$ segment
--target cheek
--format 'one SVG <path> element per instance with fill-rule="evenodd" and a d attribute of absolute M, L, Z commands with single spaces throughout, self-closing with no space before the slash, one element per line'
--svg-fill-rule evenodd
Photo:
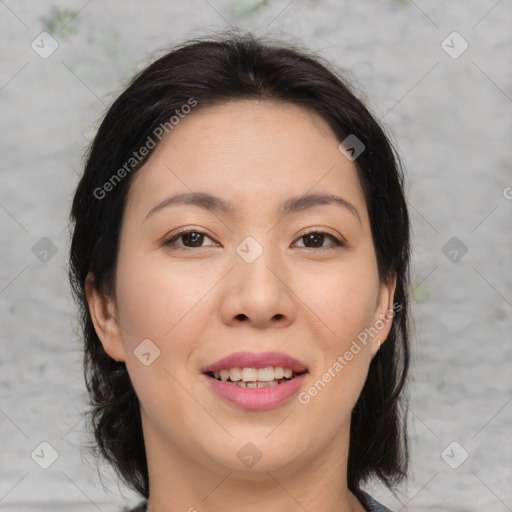
<path fill-rule="evenodd" d="M 312 268 L 310 272 L 302 272 L 300 297 L 316 316 L 323 322 L 327 336 L 322 337 L 327 346 L 323 348 L 329 353 L 340 350 L 373 323 L 379 290 L 379 280 L 376 268 L 371 264 L 371 260 L 366 264 L 353 264 L 348 260 L 335 266 L 327 267 L 321 272 L 316 269 Z"/>
<path fill-rule="evenodd" d="M 373 324 L 379 285 L 378 273 L 371 264 L 365 265 L 350 265 L 348 264 L 343 268 L 337 267 L 322 275 L 316 274 L 315 286 L 311 286 L 313 276 L 303 275 L 304 282 L 302 299 L 321 321 L 319 330 L 316 337 L 322 356 L 311 370 L 311 374 L 305 393 L 299 397 L 299 402 L 311 412 L 316 411 L 316 418 L 328 417 L 334 420 L 332 433 L 334 436 L 336 426 L 346 421 L 360 394 L 366 378 L 371 357 L 372 348 L 369 337 L 365 333 Z"/>
<path fill-rule="evenodd" d="M 178 383 L 183 382 L 190 376 L 187 361 L 205 332 L 210 317 L 205 309 L 207 305 L 206 296 L 216 281 L 210 273 L 199 276 L 184 267 L 177 265 L 173 267 L 163 259 L 151 258 L 147 254 L 138 258 L 134 255 L 119 261 L 116 288 L 119 320 L 122 327 L 121 336 L 125 351 L 127 368 L 138 397 L 146 410 L 151 416 L 159 414 L 163 404 L 172 404 L 172 409 L 176 414 L 185 410 L 190 399 Z M 144 364 L 143 353 L 148 353 L 149 365 Z M 168 421 L 167 412 L 162 411 L 163 418 Z"/>
<path fill-rule="evenodd" d="M 208 289 L 204 279 L 196 278 L 187 270 L 176 267 L 172 268 L 161 259 L 154 258 L 134 258 L 119 261 L 116 293 L 117 297 L 119 320 L 124 328 L 123 338 L 131 344 L 139 342 L 146 338 L 153 339 L 165 343 L 165 339 L 175 338 L 174 333 L 182 324 L 187 323 L 187 318 L 197 314 L 196 307 Z"/>

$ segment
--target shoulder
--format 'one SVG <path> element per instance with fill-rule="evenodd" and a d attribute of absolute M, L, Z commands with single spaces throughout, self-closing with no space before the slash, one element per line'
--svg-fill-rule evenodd
<path fill-rule="evenodd" d="M 361 490 L 358 494 L 358 498 L 361 502 L 368 512 L 391 512 L 388 508 L 378 502 L 368 494 Z M 135 508 L 131 509 L 124 508 L 122 512 L 146 512 L 146 502 L 143 502 Z"/>
<path fill-rule="evenodd" d="M 392 512 L 388 508 L 378 502 L 368 494 L 364 491 L 360 490 L 357 496 L 360 501 L 365 508 L 368 512 Z"/>
<path fill-rule="evenodd" d="M 125 508 L 121 511 L 124 512 L 146 512 L 147 504 L 147 502 L 145 501 L 141 503 L 136 507 L 132 509 Z"/>

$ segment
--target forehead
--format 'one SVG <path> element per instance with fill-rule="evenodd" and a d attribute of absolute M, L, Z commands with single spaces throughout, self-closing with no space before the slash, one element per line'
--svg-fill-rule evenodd
<path fill-rule="evenodd" d="M 339 140 L 327 122 L 313 111 L 293 104 L 256 100 L 241 100 L 205 107 L 200 106 L 183 118 L 155 149 L 149 160 L 137 173 L 131 184 L 130 196 L 137 196 L 137 206 L 146 211 L 171 193 L 180 192 L 207 191 L 217 196 L 228 198 L 235 208 L 241 210 L 253 202 L 261 207 L 270 202 L 282 204 L 287 198 L 311 193 L 339 193 L 350 197 L 352 202 L 365 203 L 354 163 L 350 161 L 338 150 Z"/>

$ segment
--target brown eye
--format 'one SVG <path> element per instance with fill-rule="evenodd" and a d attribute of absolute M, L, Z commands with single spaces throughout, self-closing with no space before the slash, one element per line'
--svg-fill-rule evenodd
<path fill-rule="evenodd" d="M 326 239 L 329 238 L 335 242 L 330 245 L 341 246 L 342 242 L 332 235 L 324 232 L 317 231 L 313 231 L 301 236 L 299 240 L 304 240 L 305 248 L 320 249 L 326 249 L 330 246 L 323 246 Z"/>
<path fill-rule="evenodd" d="M 178 248 L 198 248 L 203 247 L 203 243 L 205 239 L 213 240 L 203 232 L 196 230 L 189 230 L 183 231 L 173 235 L 162 244 L 166 246 L 171 246 L 175 245 L 177 249 Z M 183 244 L 176 244 L 176 242 L 181 239 Z"/>
<path fill-rule="evenodd" d="M 197 247 L 201 246 L 204 238 L 204 234 L 197 232 L 190 232 L 181 235 L 182 238 L 185 246 L 189 246 L 190 243 L 192 247 Z"/>

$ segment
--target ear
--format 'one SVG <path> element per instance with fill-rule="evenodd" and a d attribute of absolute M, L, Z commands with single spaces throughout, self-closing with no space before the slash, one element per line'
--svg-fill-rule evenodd
<path fill-rule="evenodd" d="M 93 274 L 89 273 L 87 276 L 85 286 L 86 296 L 92 321 L 96 332 L 106 353 L 111 357 L 117 361 L 124 361 L 126 358 L 120 334 L 120 326 L 117 320 L 117 314 L 114 300 L 98 290 L 96 287 Z"/>
<path fill-rule="evenodd" d="M 394 274 L 390 277 L 380 282 L 379 293 L 374 319 L 374 328 L 377 332 L 373 339 L 372 355 L 373 357 L 387 338 L 391 329 L 393 318 L 395 313 L 394 302 L 394 295 L 396 287 L 396 274 Z"/>

